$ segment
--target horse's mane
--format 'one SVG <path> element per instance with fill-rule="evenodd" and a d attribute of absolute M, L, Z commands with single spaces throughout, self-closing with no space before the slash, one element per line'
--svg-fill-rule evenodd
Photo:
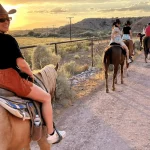
<path fill-rule="evenodd" d="M 46 66 L 39 71 L 36 75 L 42 80 L 49 93 L 53 92 L 55 89 L 56 83 L 57 73 L 54 67 L 54 65 L 48 65 Z"/>

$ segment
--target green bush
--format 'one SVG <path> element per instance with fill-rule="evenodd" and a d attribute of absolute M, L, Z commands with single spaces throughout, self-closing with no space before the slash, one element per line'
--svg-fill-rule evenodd
<path fill-rule="evenodd" d="M 140 41 L 136 40 L 135 42 L 134 40 L 135 48 L 135 49 L 140 50 Z"/>
<path fill-rule="evenodd" d="M 60 60 L 60 56 L 58 55 L 54 55 L 56 54 L 51 52 L 53 51 L 51 51 L 45 46 L 38 45 L 36 49 L 34 49 L 32 57 L 32 68 L 35 69 L 41 69 L 45 66 L 49 64 L 51 64 L 56 65 Z"/>
<path fill-rule="evenodd" d="M 59 71 L 56 84 L 56 96 L 55 98 L 56 102 L 64 106 L 65 107 L 69 106 L 72 102 L 73 99 L 74 101 L 75 95 L 74 91 L 72 91 L 70 84 L 70 83 L 65 75 L 61 72 L 61 74 Z"/>
<path fill-rule="evenodd" d="M 32 68 L 32 56 L 33 50 L 29 49 L 28 49 L 21 50 L 22 53 L 26 61 L 27 61 L 31 68 Z"/>
<path fill-rule="evenodd" d="M 70 63 L 65 63 L 62 67 L 61 65 L 60 72 L 62 72 L 68 77 L 70 77 L 74 75 L 78 74 L 87 70 L 89 69 L 87 68 L 89 68 L 87 64 L 83 65 L 79 65 L 75 63 L 77 62 L 73 61 L 68 62 Z"/>
<path fill-rule="evenodd" d="M 102 56 L 98 55 L 97 55 L 94 57 L 95 67 L 100 68 L 104 67 L 103 66 L 102 61 Z"/>
<path fill-rule="evenodd" d="M 75 59 L 79 59 L 80 57 L 80 56 L 76 54 L 74 57 Z"/>

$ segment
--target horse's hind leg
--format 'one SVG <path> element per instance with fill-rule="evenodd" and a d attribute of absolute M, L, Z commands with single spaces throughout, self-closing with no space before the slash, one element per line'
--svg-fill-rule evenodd
<path fill-rule="evenodd" d="M 146 51 L 145 52 L 145 63 L 147 63 L 147 57 L 148 55 Z"/>
<path fill-rule="evenodd" d="M 124 63 L 122 63 L 121 66 L 121 84 L 123 84 L 123 69 Z"/>
<path fill-rule="evenodd" d="M 115 66 L 114 64 L 114 70 L 113 79 L 112 90 L 115 91 L 115 81 L 117 81 L 117 75 L 118 69 L 118 65 Z"/>
<path fill-rule="evenodd" d="M 105 64 L 105 78 L 106 84 L 105 82 L 106 86 L 106 93 L 109 93 L 108 84 L 108 66 L 110 65 Z"/>

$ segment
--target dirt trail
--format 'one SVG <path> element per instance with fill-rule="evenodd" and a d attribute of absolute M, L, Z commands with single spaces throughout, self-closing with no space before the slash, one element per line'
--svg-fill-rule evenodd
<path fill-rule="evenodd" d="M 66 130 L 67 134 L 66 138 L 60 143 L 52 146 L 52 150 L 150 150 L 150 63 L 144 63 L 144 57 L 142 53 L 131 65 L 129 69 L 129 77 L 124 78 L 124 83 L 122 86 L 120 83 L 120 78 L 118 78 L 118 83 L 116 86 L 116 92 L 111 91 L 111 87 L 112 81 L 109 81 L 110 94 L 105 93 L 105 87 L 100 88 L 90 96 L 89 96 L 78 102 L 64 112 L 56 122 L 57 126 L 61 129 Z"/>

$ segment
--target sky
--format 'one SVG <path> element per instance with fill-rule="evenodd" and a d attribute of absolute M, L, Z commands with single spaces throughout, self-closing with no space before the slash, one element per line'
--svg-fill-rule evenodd
<path fill-rule="evenodd" d="M 85 1 L 77 0 L 1 0 L 1 2 L 0 2 L 7 11 L 14 8 L 18 11 L 17 12 L 16 14 L 11 15 L 13 19 L 12 18 L 10 29 L 15 30 L 24 30 L 38 28 L 53 28 L 63 26 L 69 24 L 69 18 L 67 17 L 73 17 L 70 22 L 74 23 L 78 22 L 86 18 L 102 18 L 123 17 L 128 17 L 149 16 L 150 12 L 150 0 L 83 0 Z"/>

